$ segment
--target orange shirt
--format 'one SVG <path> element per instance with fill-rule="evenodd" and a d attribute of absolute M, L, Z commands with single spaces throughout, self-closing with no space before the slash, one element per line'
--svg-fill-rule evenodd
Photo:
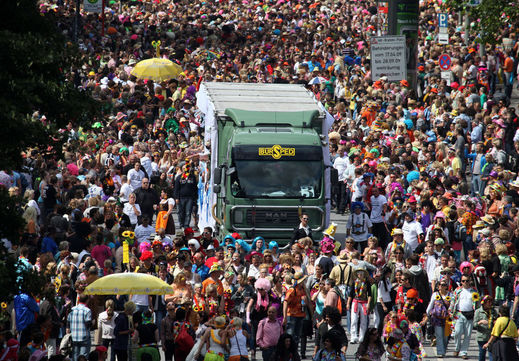
<path fill-rule="evenodd" d="M 209 277 L 201 283 L 203 287 L 202 290 L 202 294 L 206 295 L 206 289 L 209 285 L 213 284 L 217 284 L 217 291 L 218 295 L 222 296 L 224 292 L 223 287 L 223 285 L 221 281 L 215 281 L 210 277 Z"/>
<path fill-rule="evenodd" d="M 507 57 L 504 62 L 503 69 L 504 72 L 513 72 L 514 64 L 514 62 L 511 57 Z"/>
<path fill-rule="evenodd" d="M 302 306 L 301 299 L 305 296 L 305 292 L 303 290 L 299 290 L 299 287 L 296 288 L 292 287 L 286 293 L 285 301 L 287 302 L 287 316 L 298 317 L 305 317 L 305 313 Z"/>

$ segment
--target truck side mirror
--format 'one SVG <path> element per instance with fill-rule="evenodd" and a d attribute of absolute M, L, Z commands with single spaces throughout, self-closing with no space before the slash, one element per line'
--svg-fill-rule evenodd
<path fill-rule="evenodd" d="M 218 184 L 217 186 L 216 183 L 213 187 L 213 191 L 215 194 L 219 194 L 221 191 L 221 185 Z"/>
<path fill-rule="evenodd" d="M 221 167 L 217 167 L 214 169 L 213 176 L 213 183 L 215 186 L 220 184 L 222 180 L 222 169 Z"/>
<path fill-rule="evenodd" d="M 338 170 L 332 167 L 331 169 L 330 167 L 330 175 L 331 185 L 333 186 L 337 185 L 339 181 L 338 178 Z"/>

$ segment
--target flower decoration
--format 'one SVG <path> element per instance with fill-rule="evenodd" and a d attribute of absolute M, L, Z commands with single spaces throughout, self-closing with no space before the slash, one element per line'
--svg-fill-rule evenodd
<path fill-rule="evenodd" d="M 8 305 L 7 304 L 6 302 L 2 302 L 0 305 L 2 309 L 6 309 Z"/>
<path fill-rule="evenodd" d="M 479 294 L 476 292 L 475 291 L 472 295 L 472 301 L 474 302 L 478 302 L 480 299 Z"/>
<path fill-rule="evenodd" d="M 439 294 L 437 294 L 435 298 L 437 301 L 440 301 L 441 298 Z"/>
<path fill-rule="evenodd" d="M 445 299 L 448 303 L 449 302 L 451 301 L 451 297 L 450 296 L 446 296 Z"/>

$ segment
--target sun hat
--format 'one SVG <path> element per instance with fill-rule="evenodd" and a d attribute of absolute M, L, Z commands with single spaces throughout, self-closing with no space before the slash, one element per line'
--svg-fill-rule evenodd
<path fill-rule="evenodd" d="M 435 238 L 434 245 L 444 245 L 445 243 L 444 239 L 440 238 L 437 238 L 436 240 Z"/>
<path fill-rule="evenodd" d="M 221 266 L 219 264 L 215 263 L 211 266 L 209 273 L 210 274 L 216 272 L 223 272 L 223 270 Z"/>
<path fill-rule="evenodd" d="M 308 277 L 302 273 L 304 272 L 298 271 L 300 272 L 296 272 L 293 277 L 294 282 L 294 286 L 296 286 L 300 283 L 304 282 L 304 280 Z"/>

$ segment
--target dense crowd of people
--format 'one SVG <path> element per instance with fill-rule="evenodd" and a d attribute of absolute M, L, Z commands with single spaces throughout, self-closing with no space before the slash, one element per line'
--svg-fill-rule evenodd
<path fill-rule="evenodd" d="M 439 2 L 422 1 L 420 7 L 416 90 L 406 80 L 370 79 L 370 37 L 383 32 L 384 16 L 373 1 L 170 1 L 152 1 L 106 2 L 105 19 L 82 12 L 76 35 L 73 29 L 75 1 L 39 2 L 42 15 L 53 13 L 60 31 L 77 40 L 83 66 L 69 72 L 68 79 L 100 102 L 105 117 L 84 128 L 70 122 L 62 158 L 49 157 L 37 149 L 27 149 L 23 169 L 0 172 L 0 184 L 21 200 L 19 209 L 26 223 L 21 241 L 3 240 L 5 247 L 19 258 L 19 270 L 34 269 L 50 278 L 49 284 L 36 295 L 21 290 L 12 303 L 0 305 L 11 313 L 11 322 L 0 325 L 0 361 L 81 360 L 169 360 L 243 361 L 249 357 L 272 361 L 296 361 L 311 357 L 317 361 L 345 360 L 348 346 L 357 343 L 356 357 L 360 360 L 414 361 L 428 358 L 425 346 L 433 345 L 439 358 L 452 354 L 467 359 L 471 339 L 479 345 L 479 360 L 516 361 L 519 313 L 519 221 L 519 118 L 510 102 L 519 60 L 516 18 L 496 36 L 497 45 L 481 45 L 457 23 L 457 14 L 450 14 L 450 46 L 437 45 Z M 210 227 L 198 229 L 197 199 L 211 156 L 204 135 L 204 116 L 196 107 L 196 94 L 201 81 L 304 83 L 336 121 L 328 135 L 331 161 L 340 179 L 333 191 L 332 209 L 347 219 L 346 240 L 336 238 L 337 227 L 332 223 L 322 234 L 310 231 L 308 214 L 302 213 L 288 248 L 261 237 L 245 241 L 240 234 L 219 235 Z M 153 274 L 173 286 L 173 294 L 94 296 L 83 294 L 86 287 L 101 277 L 120 272 Z M 184 70 L 178 78 L 159 82 L 136 78 L 129 73 L 138 61 L 155 56 L 157 46 L 162 56 L 177 62 Z M 437 58 L 446 51 L 454 61 L 447 80 L 441 76 Z M 307 355 L 307 338 L 315 337 L 315 349 Z M 129 260 L 125 263 L 124 240 L 129 246 Z M 35 122 L 46 115 L 34 112 Z"/>

